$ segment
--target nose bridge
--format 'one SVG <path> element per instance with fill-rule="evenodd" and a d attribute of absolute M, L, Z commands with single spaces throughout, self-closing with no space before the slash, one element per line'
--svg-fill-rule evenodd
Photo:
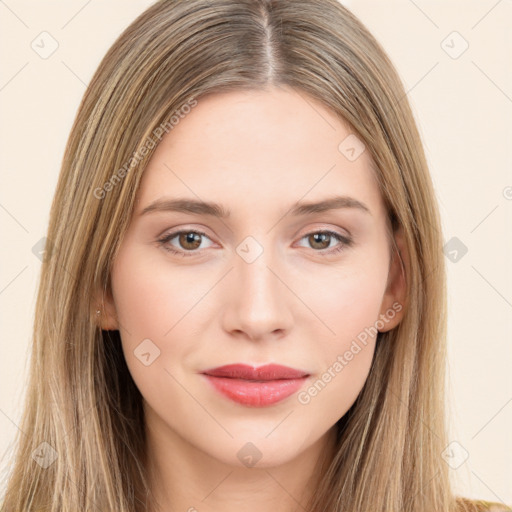
<path fill-rule="evenodd" d="M 277 299 L 276 295 L 282 292 L 277 285 L 277 277 L 269 270 L 275 266 L 275 252 L 267 241 L 271 238 L 267 237 L 265 247 L 259 242 L 254 239 L 246 240 L 237 248 L 237 252 L 240 257 L 236 264 L 236 276 L 240 281 L 239 292 L 239 300 L 250 305 L 252 310 L 260 314 L 274 307 L 274 303 Z M 246 253 L 242 253 L 246 248 L 250 250 Z"/>
<path fill-rule="evenodd" d="M 250 299 L 250 302 L 261 302 L 265 300 L 267 304 L 275 299 L 275 294 L 281 291 L 277 289 L 276 276 L 269 270 L 275 266 L 275 260 L 271 249 L 267 248 L 253 261 L 247 261 L 242 258 L 236 263 L 237 272 L 237 276 L 240 281 L 240 290 L 243 294 L 245 300 Z"/>
<path fill-rule="evenodd" d="M 261 236 L 260 241 L 253 237 L 248 237 L 242 241 L 236 249 L 237 253 L 234 266 L 235 291 L 232 297 L 231 310 L 232 328 L 244 331 L 250 337 L 262 337 L 277 330 L 287 330 L 291 324 L 292 317 L 289 308 L 289 298 L 286 287 L 278 277 L 282 266 L 278 262 L 277 251 L 270 244 L 271 236 L 266 236 L 264 242 Z"/>

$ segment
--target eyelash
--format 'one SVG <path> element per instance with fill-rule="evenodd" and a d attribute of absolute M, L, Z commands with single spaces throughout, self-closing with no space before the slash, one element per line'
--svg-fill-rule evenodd
<path fill-rule="evenodd" d="M 323 234 L 331 236 L 342 243 L 335 248 L 313 251 L 318 253 L 322 256 L 330 256 L 338 253 L 342 251 L 346 248 L 352 246 L 353 242 L 350 238 L 343 236 L 336 232 L 328 230 L 320 230 L 316 231 L 313 231 L 304 235 L 301 239 L 305 238 L 314 234 Z M 207 234 L 201 231 L 193 230 L 182 230 L 167 234 L 157 240 L 160 246 L 161 246 L 167 251 L 175 255 L 186 257 L 193 256 L 199 252 L 197 250 L 191 251 L 183 251 L 177 250 L 168 245 L 168 242 L 180 234 L 187 234 L 192 233 L 209 238 Z"/>

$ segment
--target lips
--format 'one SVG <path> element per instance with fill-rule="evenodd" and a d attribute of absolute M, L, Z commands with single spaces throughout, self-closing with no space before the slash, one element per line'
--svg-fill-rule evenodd
<path fill-rule="evenodd" d="M 307 372 L 284 366 L 275 364 L 269 364 L 255 368 L 244 364 L 231 364 L 207 370 L 201 373 L 212 376 L 259 381 L 265 381 L 287 379 L 295 379 L 307 376 Z"/>
<path fill-rule="evenodd" d="M 232 364 L 206 370 L 202 373 L 207 381 L 212 385 L 215 390 L 230 400 L 246 406 L 257 407 L 269 406 L 285 399 L 300 389 L 310 375 L 306 372 L 285 366 L 272 364 L 261 366 L 257 368 L 243 364 Z"/>

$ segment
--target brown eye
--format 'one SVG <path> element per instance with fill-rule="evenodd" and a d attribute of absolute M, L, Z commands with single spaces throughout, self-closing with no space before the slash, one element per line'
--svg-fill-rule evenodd
<path fill-rule="evenodd" d="M 205 238 L 209 240 L 209 237 L 203 232 L 192 230 L 183 230 L 167 234 L 158 239 L 159 244 L 167 251 L 176 255 L 185 256 L 191 256 L 199 254 L 202 252 L 199 248 Z M 171 242 L 175 239 L 177 239 L 178 246 Z"/>
<path fill-rule="evenodd" d="M 326 233 L 313 233 L 308 236 L 308 240 L 313 248 L 320 249 L 325 249 L 329 247 L 332 236 Z"/>
<path fill-rule="evenodd" d="M 337 253 L 352 245 L 353 242 L 351 238 L 342 235 L 336 232 L 327 230 L 321 230 L 323 231 L 312 232 L 301 238 L 307 240 L 308 246 L 316 251 L 313 251 L 326 256 Z M 331 241 L 339 242 L 331 245 Z"/>
<path fill-rule="evenodd" d="M 201 235 L 195 232 L 182 232 L 178 235 L 178 239 L 181 247 L 188 250 L 193 250 L 198 248 L 201 244 Z"/>

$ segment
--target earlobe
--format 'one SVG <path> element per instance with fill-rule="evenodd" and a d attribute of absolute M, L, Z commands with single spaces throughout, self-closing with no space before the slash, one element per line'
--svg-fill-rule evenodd
<path fill-rule="evenodd" d="M 407 279 L 409 264 L 409 257 L 402 227 L 400 226 L 394 233 L 394 241 L 388 277 L 387 287 L 383 297 L 381 309 L 379 317 L 384 325 L 379 331 L 384 332 L 391 330 L 399 324 L 403 317 L 407 301 Z"/>
<path fill-rule="evenodd" d="M 102 291 L 98 290 L 96 294 L 93 303 L 95 321 L 99 328 L 105 330 L 118 330 L 118 322 L 117 315 L 113 298 L 111 291 L 109 290 Z"/>

